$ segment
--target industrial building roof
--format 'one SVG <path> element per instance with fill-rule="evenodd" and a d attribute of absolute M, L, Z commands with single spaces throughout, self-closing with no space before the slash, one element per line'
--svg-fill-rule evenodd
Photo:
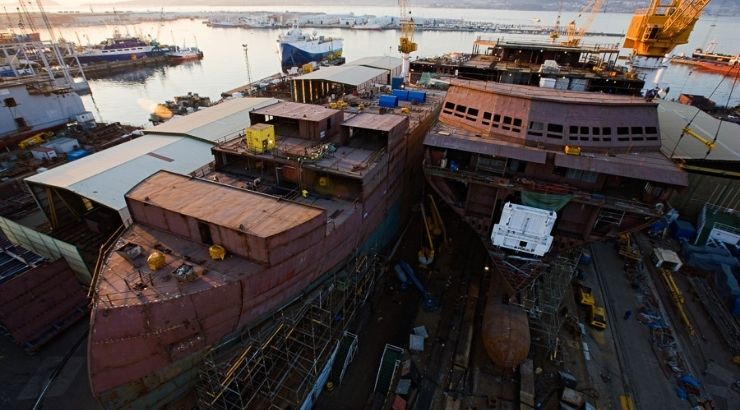
<path fill-rule="evenodd" d="M 277 103 L 278 99 L 270 98 L 235 98 L 195 112 L 186 116 L 176 117 L 171 120 L 161 124 L 144 130 L 144 134 L 159 134 L 182 135 L 213 143 L 226 140 L 237 135 L 249 124 L 249 112 L 257 108 Z"/>
<path fill-rule="evenodd" d="M 133 140 L 27 178 L 27 182 L 51 186 L 66 189 L 98 203 L 119 211 L 126 208 L 124 194 L 142 180 L 159 170 L 163 169 L 181 173 L 190 173 L 212 162 L 211 148 L 213 144 L 192 138 L 162 135 L 145 135 Z"/>
<path fill-rule="evenodd" d="M 729 161 L 736 162 L 740 160 L 740 125 L 725 121 L 720 121 L 695 107 L 668 101 L 660 100 L 658 108 L 662 146 L 661 150 L 666 156 L 676 159 L 690 160 Z M 709 141 L 714 141 L 716 136 L 715 147 L 711 150 L 703 143 L 690 135 L 683 133 L 684 129 L 691 120 L 689 128 Z"/>
<path fill-rule="evenodd" d="M 388 56 L 375 56 L 371 57 L 367 57 L 352 61 L 346 64 L 352 66 L 363 66 L 388 70 L 400 69 L 402 65 L 402 59 L 396 57 Z"/>
<path fill-rule="evenodd" d="M 129 198 L 225 227 L 246 232 L 257 237 L 268 238 L 322 216 L 324 210 L 241 189 L 207 180 L 188 177 L 168 172 L 159 172 L 142 181 L 127 194 Z"/>
<path fill-rule="evenodd" d="M 159 170 L 166 170 L 187 175 L 213 162 L 211 149 L 215 143 L 231 138 L 250 124 L 249 112 L 257 108 L 277 103 L 279 100 L 271 98 L 240 98 L 227 101 L 191 114 L 145 130 L 145 135 L 133 140 L 27 178 L 28 183 L 50 186 L 67 190 L 118 211 L 127 223 L 128 214 L 124 196 L 132 187 Z"/>
<path fill-rule="evenodd" d="M 254 110 L 254 114 L 269 115 L 277 117 L 311 121 L 318 121 L 330 117 L 338 112 L 338 110 L 326 108 L 322 106 L 305 104 L 290 102 L 282 102 Z"/>
<path fill-rule="evenodd" d="M 346 65 L 342 66 L 337 66 L 323 67 L 316 71 L 296 77 L 296 80 L 322 80 L 349 85 L 356 86 L 367 82 L 381 75 L 385 75 L 387 70 L 354 65 Z"/>

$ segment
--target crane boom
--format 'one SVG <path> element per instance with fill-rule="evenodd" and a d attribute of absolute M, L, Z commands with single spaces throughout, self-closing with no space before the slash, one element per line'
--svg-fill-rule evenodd
<path fill-rule="evenodd" d="M 417 50 L 417 44 L 413 40 L 413 36 L 416 24 L 410 15 L 410 11 L 408 8 L 408 0 L 399 0 L 400 16 L 399 24 L 401 33 L 400 36 L 398 49 L 402 56 L 402 75 L 405 79 L 408 74 L 410 62 L 409 61 L 409 54 Z"/>
<path fill-rule="evenodd" d="M 567 40 L 563 42 L 564 45 L 576 47 L 580 44 L 580 42 L 592 24 L 596 16 L 604 6 L 605 0 L 589 0 L 580 11 L 579 17 L 585 12 L 585 19 L 581 25 L 577 28 L 575 20 L 570 22 L 566 27 L 566 32 Z"/>
<path fill-rule="evenodd" d="M 632 49 L 634 54 L 638 56 L 661 58 L 672 51 L 678 45 L 687 43 L 691 32 L 701 13 L 711 0 L 671 0 L 664 5 L 662 0 L 652 0 L 650 5 L 647 9 L 637 10 L 633 16 L 624 41 L 624 47 Z"/>

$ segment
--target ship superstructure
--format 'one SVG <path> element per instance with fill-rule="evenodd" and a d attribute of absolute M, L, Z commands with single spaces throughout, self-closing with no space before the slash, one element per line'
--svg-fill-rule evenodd
<path fill-rule="evenodd" d="M 549 280 L 562 266 L 566 288 L 578 259 L 568 252 L 591 242 L 616 238 L 623 233 L 643 228 L 662 216 L 674 191 L 688 185 L 687 175 L 661 153 L 657 104 L 643 98 L 557 90 L 536 87 L 475 81 L 453 80 L 440 114 L 440 121 L 426 137 L 425 173 L 432 187 L 480 236 L 487 248 L 495 268 L 510 286 L 509 295 L 516 295 L 532 317 L 544 314 L 537 305 L 542 301 L 542 292 L 552 291 L 538 279 Z M 552 349 L 558 335 L 556 331 L 547 342 Z"/>
<path fill-rule="evenodd" d="M 159 45 L 152 41 L 148 42 L 136 37 L 122 35 L 119 31 L 115 31 L 113 37 L 107 39 L 98 45 L 85 48 L 77 54 L 78 60 L 82 63 L 91 63 L 107 61 L 122 61 L 145 58 L 163 54 L 169 50 L 159 47 Z"/>
<path fill-rule="evenodd" d="M 88 359 L 93 393 L 108 407 L 163 405 L 192 387 L 200 359 L 219 342 L 255 324 L 357 256 L 382 247 L 393 238 L 414 191 L 421 185 L 417 181 L 410 185 L 422 153 L 422 127 L 409 134 L 409 117 L 403 115 L 362 113 L 348 115 L 342 111 L 311 105 L 283 102 L 251 111 L 251 124 L 246 135 L 214 147 L 215 169 L 201 178 L 160 172 L 146 179 L 127 193 L 126 201 L 134 222 L 116 241 L 102 263 L 95 289 Z M 215 245 L 226 253 L 223 259 L 212 254 Z"/>
<path fill-rule="evenodd" d="M 282 69 L 286 71 L 293 67 L 301 67 L 305 64 L 341 57 L 343 45 L 343 40 L 340 38 L 334 38 L 305 33 L 299 27 L 294 26 L 277 39 Z"/>

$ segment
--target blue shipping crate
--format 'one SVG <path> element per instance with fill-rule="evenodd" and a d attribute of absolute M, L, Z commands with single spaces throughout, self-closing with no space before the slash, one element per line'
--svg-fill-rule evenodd
<path fill-rule="evenodd" d="M 400 89 L 403 84 L 403 77 L 392 77 L 391 82 L 391 88 L 394 89 Z"/>
<path fill-rule="evenodd" d="M 90 155 L 90 152 L 86 150 L 82 149 L 76 149 L 78 150 L 69 151 L 71 152 L 67 153 L 67 158 L 69 161 L 73 161 L 89 155 Z"/>
<path fill-rule="evenodd" d="M 424 103 L 426 99 L 426 93 L 422 91 L 408 91 L 408 97 L 410 102 Z"/>
<path fill-rule="evenodd" d="M 406 90 L 397 89 L 393 89 L 392 91 L 392 95 L 396 96 L 401 101 L 408 101 L 408 96 L 409 92 Z"/>
<path fill-rule="evenodd" d="M 398 97 L 393 95 L 380 95 L 379 98 L 379 106 L 385 108 L 394 108 L 398 106 Z"/>

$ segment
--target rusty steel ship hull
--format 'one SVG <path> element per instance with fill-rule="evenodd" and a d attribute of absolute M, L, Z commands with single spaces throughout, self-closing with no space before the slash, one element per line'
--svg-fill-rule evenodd
<path fill-rule="evenodd" d="M 436 119 L 437 107 L 428 113 L 407 132 L 404 147 L 389 155 L 401 158 L 384 177 L 370 197 L 343 216 L 347 220 L 335 226 L 325 237 L 313 236 L 312 230 L 295 239 L 313 244 L 295 254 L 288 252 L 285 258 L 269 267 L 249 266 L 242 279 L 206 288 L 201 292 L 167 295 L 154 302 L 112 301 L 99 298 L 93 307 L 88 348 L 88 365 L 92 390 L 104 408 L 158 408 L 180 400 L 193 390 L 201 361 L 208 352 L 263 321 L 322 282 L 331 273 L 337 271 L 355 257 L 383 248 L 395 237 L 409 210 L 411 204 L 419 195 L 424 182 L 421 167 L 423 137 Z M 149 229 L 134 226 L 123 233 L 130 239 L 153 246 L 164 242 L 176 254 L 187 255 L 194 250 L 185 245 L 179 248 L 177 236 L 159 231 L 155 237 Z M 191 259 L 208 256 L 192 254 Z M 106 279 L 103 271 L 101 281 Z"/>

